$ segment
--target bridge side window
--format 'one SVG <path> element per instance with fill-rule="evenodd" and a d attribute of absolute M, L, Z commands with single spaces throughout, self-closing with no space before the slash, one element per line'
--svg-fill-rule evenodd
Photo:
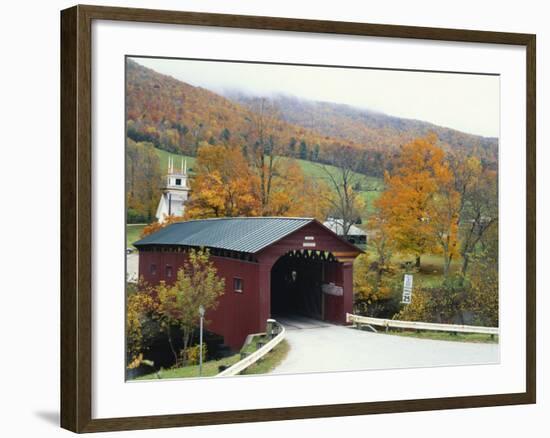
<path fill-rule="evenodd" d="M 235 277 L 233 280 L 234 291 L 238 293 L 242 293 L 243 291 L 243 280 L 240 278 Z"/>
<path fill-rule="evenodd" d="M 157 273 L 157 265 L 155 264 L 151 264 L 150 267 L 150 275 L 156 275 Z"/>
<path fill-rule="evenodd" d="M 166 265 L 166 278 L 171 278 L 173 274 L 173 270 L 171 265 Z"/>

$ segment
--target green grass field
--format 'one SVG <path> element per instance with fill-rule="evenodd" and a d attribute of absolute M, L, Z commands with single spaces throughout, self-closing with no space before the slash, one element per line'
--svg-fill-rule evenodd
<path fill-rule="evenodd" d="M 259 361 L 251 366 L 241 373 L 243 375 L 262 374 L 268 373 L 281 363 L 286 356 L 290 348 L 289 344 L 284 340 Z M 161 370 L 157 373 L 153 373 L 141 376 L 134 380 L 168 379 L 179 378 L 199 377 L 199 372 L 198 365 L 192 365 L 183 367 Z M 219 374 L 219 366 L 223 365 L 228 367 L 234 364 L 240 360 L 240 353 L 222 359 L 203 362 L 202 377 L 211 377 Z M 250 352 L 254 351 L 255 346 L 254 342 L 243 347 L 242 351 Z"/>
<path fill-rule="evenodd" d="M 493 336 L 485 334 L 469 333 L 457 333 L 455 334 L 447 332 L 429 331 L 407 331 L 391 330 L 386 334 L 392 335 L 425 339 L 436 340 L 459 342 L 480 343 L 498 343 L 499 341 L 498 336 Z M 379 333 L 385 334 L 384 330 L 380 330 Z"/>
<path fill-rule="evenodd" d="M 156 148 L 156 151 L 159 157 L 160 161 L 161 171 L 163 175 L 166 173 L 168 166 L 168 158 L 170 157 L 174 159 L 174 167 L 179 169 L 181 165 L 181 158 L 187 161 L 188 172 L 193 175 L 193 168 L 196 162 L 196 158 L 191 156 L 182 155 L 168 152 L 167 151 Z"/>
<path fill-rule="evenodd" d="M 336 166 L 326 165 L 306 160 L 284 157 L 280 157 L 281 160 L 294 160 L 301 168 L 304 173 L 312 177 L 326 179 L 328 178 L 327 172 L 334 174 L 337 170 Z M 354 176 L 356 176 L 362 187 L 363 191 L 382 190 L 383 188 L 383 182 L 381 178 L 373 177 L 354 172 Z"/>
<path fill-rule="evenodd" d="M 443 267 L 444 259 L 442 255 L 434 254 L 426 254 L 421 257 L 421 266 L 418 273 L 416 275 L 417 279 L 422 280 L 423 284 L 428 287 L 439 285 L 443 278 Z M 460 260 L 455 259 L 455 260 L 451 262 L 450 269 L 451 274 L 455 273 L 460 268 L 461 264 Z M 398 262 L 405 259 L 398 255 L 394 258 Z M 411 260 L 411 257 L 407 258 Z"/>
<path fill-rule="evenodd" d="M 290 346 L 286 340 L 284 340 L 278 344 L 278 345 L 259 361 L 252 365 L 246 369 L 241 373 L 242 375 L 265 374 L 271 371 L 283 361 L 286 357 L 290 349 Z"/>
<path fill-rule="evenodd" d="M 444 260 L 442 255 L 436 254 L 426 254 L 421 257 L 421 265 L 419 271 L 414 274 L 415 285 L 430 287 L 440 285 L 443 278 L 443 266 Z M 399 266 L 400 264 L 408 261 L 414 263 L 414 257 L 397 253 L 392 256 L 391 262 L 395 266 Z M 369 260 L 372 261 L 376 260 L 376 255 L 373 247 L 368 245 L 365 250 L 365 251 Z M 451 262 L 450 270 L 451 274 L 457 272 L 461 266 L 461 260 L 456 259 Z M 402 275 L 401 271 L 396 275 Z"/>
<path fill-rule="evenodd" d="M 132 247 L 133 249 L 133 242 L 135 242 L 140 239 L 140 236 L 142 231 L 145 226 L 145 224 L 127 224 L 126 227 L 126 247 L 128 248 Z"/>
<path fill-rule="evenodd" d="M 374 203 L 375 200 L 380 196 L 382 192 L 380 191 L 360 191 L 359 193 L 361 197 L 365 203 L 366 207 L 367 218 L 373 213 L 375 212 Z"/>
<path fill-rule="evenodd" d="M 148 380 L 161 378 L 162 379 L 182 378 L 199 377 L 199 369 L 198 365 L 192 365 L 183 367 L 161 370 L 157 373 L 153 373 L 141 376 L 134 380 Z M 240 354 L 235 354 L 233 355 L 219 360 L 211 361 L 207 361 L 203 363 L 202 372 L 202 377 L 209 377 L 217 375 L 219 372 L 219 365 L 230 366 L 240 360 Z"/>

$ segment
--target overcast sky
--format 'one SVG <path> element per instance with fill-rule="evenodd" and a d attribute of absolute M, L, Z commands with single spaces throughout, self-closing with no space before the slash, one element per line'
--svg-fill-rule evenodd
<path fill-rule="evenodd" d="M 317 67 L 181 60 L 175 59 L 135 58 L 135 61 L 160 73 L 166 74 L 195 86 L 200 86 L 214 91 L 237 90 L 256 95 L 266 96 L 276 94 L 282 94 L 314 100 L 341 103 L 382 112 L 389 115 L 420 120 L 474 134 L 495 137 L 499 137 L 499 76 L 449 73 L 437 73 Z"/>

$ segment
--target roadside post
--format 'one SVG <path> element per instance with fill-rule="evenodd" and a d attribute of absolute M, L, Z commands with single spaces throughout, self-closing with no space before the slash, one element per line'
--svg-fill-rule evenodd
<path fill-rule="evenodd" d="M 266 333 L 269 339 L 273 339 L 274 336 L 275 322 L 276 324 L 275 320 L 270 318 L 270 319 L 267 320 L 266 325 Z"/>
<path fill-rule="evenodd" d="M 205 310 L 204 306 L 200 305 L 199 307 L 200 323 L 199 344 L 199 377 L 203 376 L 202 375 L 203 350 L 203 322 L 204 318 Z"/>
<path fill-rule="evenodd" d="M 412 299 L 413 278 L 413 274 L 405 274 L 404 277 L 403 287 L 402 302 L 404 304 L 410 304 Z"/>

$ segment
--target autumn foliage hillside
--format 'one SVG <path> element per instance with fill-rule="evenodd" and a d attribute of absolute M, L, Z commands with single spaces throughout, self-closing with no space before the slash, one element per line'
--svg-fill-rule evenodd
<path fill-rule="evenodd" d="M 343 105 L 305 100 L 292 97 L 270 96 L 269 100 L 276 109 L 277 119 L 275 128 L 278 154 L 301 159 L 330 164 L 330 156 L 337 148 L 350 147 L 355 153 L 359 171 L 368 175 L 382 177 L 385 168 L 400 147 L 417 138 L 435 132 L 440 146 L 448 150 L 453 149 L 475 154 L 487 165 L 496 167 L 498 144 L 498 139 L 477 136 L 438 126 L 422 121 L 405 119 Z M 127 136 L 137 142 L 151 142 L 155 147 L 174 153 L 196 156 L 201 144 L 249 145 L 251 124 L 260 96 L 245 96 L 236 92 L 227 93 L 226 97 L 200 87 L 196 87 L 166 75 L 160 74 L 129 59 L 127 65 Z"/>
<path fill-rule="evenodd" d="M 289 123 L 315 131 L 324 136 L 350 141 L 371 150 L 384 150 L 403 146 L 418 138 L 434 133 L 438 137 L 440 145 L 445 149 L 461 150 L 468 153 L 474 153 L 490 165 L 497 162 L 498 139 L 474 135 L 439 126 L 423 121 L 396 117 L 377 112 L 341 104 L 305 100 L 294 97 L 278 95 L 271 98 L 280 110 L 283 119 Z M 250 102 L 251 98 L 239 93 L 233 92 L 226 95 L 231 99 L 244 105 Z"/>
<path fill-rule="evenodd" d="M 137 142 L 151 142 L 155 147 L 171 152 L 195 156 L 201 144 L 220 144 L 242 146 L 248 143 L 251 121 L 254 116 L 253 102 L 242 105 L 201 87 L 195 87 L 166 75 L 160 74 L 128 59 L 126 80 L 127 136 Z M 322 136 L 311 130 L 285 122 L 282 117 L 278 117 L 275 128 L 277 141 L 283 147 L 281 152 L 298 158 L 317 160 L 324 148 L 339 145 L 344 142 L 326 136 Z"/>

